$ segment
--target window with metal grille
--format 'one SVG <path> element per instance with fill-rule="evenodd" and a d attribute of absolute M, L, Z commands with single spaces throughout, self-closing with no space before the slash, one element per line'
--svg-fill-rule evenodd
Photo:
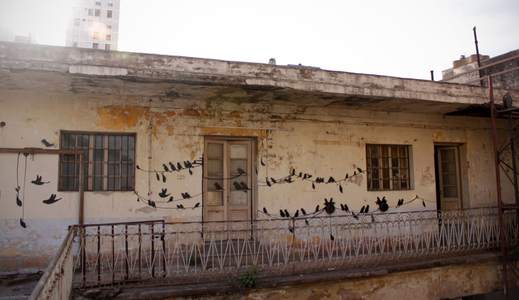
<path fill-rule="evenodd" d="M 71 132 L 61 132 L 60 144 L 62 149 L 77 149 L 83 151 L 84 163 L 83 173 L 85 191 L 133 191 L 135 183 L 135 134 L 101 133 Z M 73 155 L 61 155 L 59 163 L 59 181 L 58 185 L 60 191 L 78 191 L 79 187 L 79 156 Z"/>
<path fill-rule="evenodd" d="M 370 191 L 387 190 L 407 190 L 411 188 L 410 171 L 410 145 L 392 145 L 366 144 L 367 167 L 368 189 Z"/>

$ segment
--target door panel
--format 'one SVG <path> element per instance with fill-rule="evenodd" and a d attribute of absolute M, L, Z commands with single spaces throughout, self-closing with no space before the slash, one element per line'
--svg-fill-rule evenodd
<path fill-rule="evenodd" d="M 442 210 L 461 209 L 461 199 L 460 176 L 459 172 L 460 168 L 459 163 L 459 151 L 457 146 L 438 146 L 436 153 L 437 153 L 439 189 L 440 197 L 440 205 Z"/>
<path fill-rule="evenodd" d="M 216 139 L 206 139 L 204 155 L 204 199 L 203 197 L 204 217 L 204 221 L 222 221 L 251 220 L 252 202 L 252 179 L 253 141 L 246 139 L 241 140 L 214 138 Z M 230 230 L 229 225 L 226 230 Z"/>

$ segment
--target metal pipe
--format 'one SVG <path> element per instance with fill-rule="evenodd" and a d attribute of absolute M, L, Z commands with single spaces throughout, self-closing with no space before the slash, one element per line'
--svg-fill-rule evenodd
<path fill-rule="evenodd" d="M 432 81 L 434 81 L 434 70 L 430 70 L 431 80 Z"/>
<path fill-rule="evenodd" d="M 474 26 L 473 29 L 474 39 L 476 51 L 477 58 L 478 72 L 478 77 L 481 78 L 481 64 L 479 50 L 477 36 L 476 30 L 476 26 Z M 480 83 L 481 87 L 483 85 L 483 81 L 481 79 Z"/>
<path fill-rule="evenodd" d="M 508 296 L 508 268 L 507 264 L 508 250 L 506 242 L 505 229 L 503 219 L 503 207 L 501 191 L 501 184 L 499 163 L 500 163 L 498 148 L 497 134 L 496 115 L 496 111 L 494 99 L 493 90 L 492 78 L 488 75 L 488 84 L 489 97 L 491 116 L 491 128 L 493 147 L 495 159 L 496 185 L 497 191 L 498 221 L 500 230 L 499 235 L 500 245 L 502 257 L 501 258 L 503 266 L 503 271 L 504 293 L 507 298 Z"/>

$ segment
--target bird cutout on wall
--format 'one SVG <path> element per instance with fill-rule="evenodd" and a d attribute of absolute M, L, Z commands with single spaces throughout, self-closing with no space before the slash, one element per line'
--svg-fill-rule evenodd
<path fill-rule="evenodd" d="M 156 177 L 157 181 L 161 181 L 161 177 L 160 177 L 159 173 L 155 173 L 156 175 Z"/>
<path fill-rule="evenodd" d="M 263 207 L 263 213 L 267 215 L 269 215 L 267 210 L 266 207 Z"/>
<path fill-rule="evenodd" d="M 244 181 L 240 182 L 240 186 L 242 191 L 247 192 L 249 189 L 248 185 L 244 182 L 242 182 Z"/>
<path fill-rule="evenodd" d="M 193 207 L 192 209 L 198 208 L 200 206 L 200 202 L 197 202 Z"/>
<path fill-rule="evenodd" d="M 21 227 L 26 228 L 27 228 L 27 226 L 24 220 L 22 219 L 24 218 L 20 218 L 19 221 Z"/>
<path fill-rule="evenodd" d="M 299 215 L 299 210 L 296 210 L 295 215 L 294 213 L 294 218 L 297 218 Z"/>
<path fill-rule="evenodd" d="M 167 193 L 167 188 L 162 188 L 160 193 L 158 195 L 162 198 L 166 198 L 170 196 L 172 194 L 168 193 L 170 194 Z"/>
<path fill-rule="evenodd" d="M 154 208 L 156 208 L 156 203 L 154 201 L 150 200 L 148 200 L 148 205 Z"/>
<path fill-rule="evenodd" d="M 247 173 L 245 171 L 244 169 L 243 171 L 243 169 L 238 167 L 237 170 L 238 174 L 242 175 Z"/>
<path fill-rule="evenodd" d="M 318 204 L 315 209 L 315 212 L 317 212 L 321 209 L 318 208 L 320 208 Z"/>
<path fill-rule="evenodd" d="M 50 148 L 48 147 L 53 147 L 54 145 L 55 144 L 48 141 L 44 138 L 41 140 L 41 142 L 44 146 Z"/>
<path fill-rule="evenodd" d="M 285 217 L 289 218 L 290 216 L 290 215 L 287 209 L 284 209 Z"/>
<path fill-rule="evenodd" d="M 181 194 L 183 198 L 184 199 L 188 199 L 192 198 L 190 194 L 187 192 L 183 193 L 181 193 Z"/>
<path fill-rule="evenodd" d="M 361 214 L 364 213 L 365 209 L 365 204 L 363 207 L 362 205 L 360 212 Z"/>
<path fill-rule="evenodd" d="M 294 228 L 290 226 L 288 228 L 289 232 L 294 233 Z"/>
<path fill-rule="evenodd" d="M 162 182 L 165 183 L 166 183 L 166 177 L 163 173 L 162 175 Z"/>
<path fill-rule="evenodd" d="M 172 162 L 168 162 L 169 166 L 170 166 L 171 172 L 172 172 L 176 171 L 176 167 L 175 166 Z"/>
<path fill-rule="evenodd" d="M 335 236 L 334 238 L 333 234 L 330 233 L 330 240 L 333 241 L 335 240 Z"/>
<path fill-rule="evenodd" d="M 215 189 L 219 191 L 219 190 L 223 190 L 223 188 L 218 182 L 214 182 Z"/>
<path fill-rule="evenodd" d="M 162 163 L 162 169 L 154 170 L 148 170 L 143 168 L 138 165 L 135 166 L 137 170 L 139 170 L 143 172 L 156 173 L 157 175 L 160 174 L 176 172 L 187 169 L 191 175 L 193 174 L 192 169 L 197 167 L 201 167 L 203 164 L 203 160 L 201 159 L 191 161 L 187 160 L 181 162 L 177 162 L 176 164 L 172 162 Z M 161 180 L 161 176 L 157 176 L 157 180 Z"/>
<path fill-rule="evenodd" d="M 41 201 L 45 204 L 51 204 L 55 203 L 63 198 L 55 198 L 57 197 L 56 194 L 51 194 L 49 198 L 45 200 Z"/>
<path fill-rule="evenodd" d="M 266 181 L 265 181 L 268 187 L 271 187 L 272 185 L 268 178 L 269 177 L 266 177 Z"/>
<path fill-rule="evenodd" d="M 163 168 L 165 172 L 170 172 L 170 171 L 167 165 L 166 164 L 162 164 Z"/>
<path fill-rule="evenodd" d="M 17 206 L 22 207 L 23 204 L 20 198 L 19 197 L 18 193 L 16 196 L 16 202 Z"/>
<path fill-rule="evenodd" d="M 172 196 L 171 195 L 168 201 L 169 202 L 173 202 L 174 201 L 174 197 Z"/>
<path fill-rule="evenodd" d="M 233 187 L 234 185 L 235 190 L 241 190 L 241 186 L 238 182 L 234 181 L 233 183 Z"/>
<path fill-rule="evenodd" d="M 399 207 L 403 205 L 404 201 L 404 199 L 402 198 L 400 199 L 398 199 L 397 206 L 395 207 Z"/>
<path fill-rule="evenodd" d="M 376 202 L 376 205 L 377 203 L 379 210 L 382 212 L 386 212 L 389 208 L 389 204 L 388 206 L 386 198 L 384 195 L 381 200 L 378 196 Z"/>
<path fill-rule="evenodd" d="M 343 189 L 342 185 L 339 185 L 339 189 L 340 193 L 343 193 Z"/>
<path fill-rule="evenodd" d="M 260 158 L 260 162 L 261 166 L 266 166 L 265 162 L 264 162 L 263 158 Z"/>
<path fill-rule="evenodd" d="M 302 208 L 300 209 L 303 215 L 306 215 L 307 214 L 304 208 Z"/>
<path fill-rule="evenodd" d="M 177 208 L 180 209 L 184 209 L 185 207 L 181 204 L 177 204 Z"/>
<path fill-rule="evenodd" d="M 36 175 L 36 179 L 31 181 L 31 183 L 35 184 L 36 185 L 42 185 L 50 183 L 49 181 L 44 182 L 43 180 L 42 182 L 42 176 L 38 175 Z"/>
<path fill-rule="evenodd" d="M 325 197 L 324 202 L 324 208 L 323 208 L 328 215 L 333 214 L 335 211 L 335 201 L 334 203 L 333 198 L 330 198 L 329 202 Z"/>
<path fill-rule="evenodd" d="M 280 216 L 284 218 L 285 217 L 286 217 L 284 212 L 281 208 L 280 210 L 279 213 L 280 211 Z"/>

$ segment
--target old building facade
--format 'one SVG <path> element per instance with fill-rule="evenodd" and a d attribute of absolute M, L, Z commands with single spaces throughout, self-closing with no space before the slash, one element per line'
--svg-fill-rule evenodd
<path fill-rule="evenodd" d="M 164 220 L 168 222 L 254 220 L 321 211 L 333 197 L 337 215 L 358 215 L 369 210 L 378 214 L 477 208 L 494 205 L 496 194 L 493 153 L 487 118 L 445 115 L 473 105 L 482 105 L 488 102 L 486 89 L 474 86 L 292 67 L 191 58 L 0 43 L 0 148 L 80 149 L 84 155 L 84 208 L 79 205 L 79 162 L 75 156 L 0 154 L 0 199 L 3 208 L 0 213 L 0 264 L 4 270 L 44 266 L 63 238 L 68 225 L 77 223 L 81 211 L 86 223 L 150 220 Z M 513 201 L 511 185 L 505 185 L 504 201 Z M 503 96 L 504 90 L 496 90 L 496 100 Z M 519 95 L 512 91 L 515 100 Z"/>

